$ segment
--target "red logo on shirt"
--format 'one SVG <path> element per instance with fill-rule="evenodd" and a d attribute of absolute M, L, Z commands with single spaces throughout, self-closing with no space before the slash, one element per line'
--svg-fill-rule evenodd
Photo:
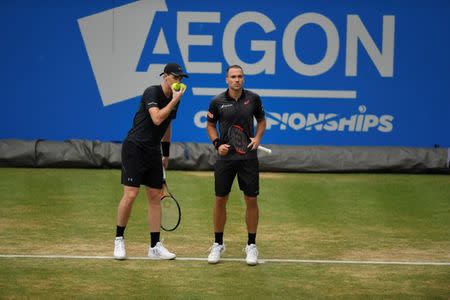
<path fill-rule="evenodd" d="M 248 99 L 244 101 L 244 105 L 248 105 L 250 101 Z"/>

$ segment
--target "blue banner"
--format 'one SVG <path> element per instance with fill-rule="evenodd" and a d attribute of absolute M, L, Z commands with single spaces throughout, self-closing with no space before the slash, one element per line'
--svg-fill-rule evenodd
<path fill-rule="evenodd" d="M 1 86 L 0 138 L 39 139 L 63 140 L 68 139 L 87 139 L 107 141 L 121 141 L 127 133 L 145 87 L 162 82 L 159 75 L 167 62 L 179 62 L 190 76 L 185 82 L 188 86 L 174 124 L 173 140 L 181 142 L 209 142 L 206 133 L 206 114 L 211 98 L 226 89 L 225 70 L 228 65 L 239 63 L 245 70 L 245 87 L 261 95 L 267 116 L 267 127 L 263 144 L 353 146 L 369 146 L 450 147 L 447 119 L 450 114 L 450 2 L 445 0 L 377 1 L 324 0 L 308 1 L 280 0 L 242 1 L 237 5 L 215 0 L 181 1 L 165 0 L 111 1 L 40 1 L 3 1 L 0 5 L 0 20 L 2 39 L 0 54 L 2 59 Z"/>

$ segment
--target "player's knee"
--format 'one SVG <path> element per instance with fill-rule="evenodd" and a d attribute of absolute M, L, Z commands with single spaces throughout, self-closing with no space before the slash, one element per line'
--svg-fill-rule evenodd
<path fill-rule="evenodd" d="M 162 196 L 162 190 L 160 189 L 152 188 L 148 188 L 146 189 L 148 201 L 151 202 L 159 202 Z"/>
<path fill-rule="evenodd" d="M 137 197 L 139 193 L 139 189 L 126 189 L 124 192 L 124 199 L 129 202 L 133 202 Z"/>
<path fill-rule="evenodd" d="M 148 204 L 152 206 L 160 206 L 161 201 L 161 197 L 157 194 L 152 197 L 148 197 Z"/>
<path fill-rule="evenodd" d="M 247 196 L 246 194 L 245 198 L 245 202 L 246 200 L 247 207 L 253 208 L 257 208 L 258 206 L 257 201 L 257 197 Z"/>
<path fill-rule="evenodd" d="M 228 196 L 216 196 L 216 206 L 225 206 L 227 202 L 228 198 Z"/>

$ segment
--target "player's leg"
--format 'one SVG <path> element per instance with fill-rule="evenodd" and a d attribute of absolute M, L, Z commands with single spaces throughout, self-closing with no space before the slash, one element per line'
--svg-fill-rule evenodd
<path fill-rule="evenodd" d="M 259 164 L 257 159 L 252 159 L 250 160 L 242 160 L 240 163 L 240 167 L 238 171 L 238 183 L 241 190 L 243 191 L 246 204 L 246 219 L 247 229 L 249 234 L 256 235 L 258 225 L 259 217 L 259 209 L 257 201 L 257 197 L 259 193 Z M 250 236 L 248 244 L 255 244 L 255 240 Z"/>
<path fill-rule="evenodd" d="M 173 259 L 177 256 L 167 250 L 160 241 L 161 211 L 161 192 L 163 181 L 163 175 L 161 157 L 159 154 L 154 156 L 148 156 L 151 160 L 146 162 L 150 166 L 144 175 L 143 182 L 146 186 L 146 193 L 148 206 L 147 215 L 148 223 L 150 234 L 150 244 L 148 254 L 149 257 L 153 259 Z"/>
<path fill-rule="evenodd" d="M 123 195 L 118 205 L 116 223 L 116 233 L 114 253 L 114 257 L 117 259 L 125 259 L 126 255 L 124 236 L 124 232 L 131 214 L 132 208 L 134 201 L 139 194 L 139 190 L 141 178 L 140 171 L 140 163 L 139 159 L 140 155 L 139 149 L 132 143 L 125 141 L 122 146 L 122 163 L 121 182 L 123 185 Z"/>
<path fill-rule="evenodd" d="M 215 263 L 219 262 L 221 253 L 225 252 L 225 246 L 223 240 L 223 235 L 227 217 L 226 206 L 233 181 L 236 174 L 234 170 L 233 163 L 232 161 L 218 160 L 215 166 L 215 201 L 213 211 L 213 218 L 215 239 L 208 257 L 208 263 Z"/>
<path fill-rule="evenodd" d="M 146 190 L 147 194 L 148 206 L 148 221 L 150 233 L 150 244 L 148 254 L 149 257 L 153 259 L 163 259 L 167 260 L 174 259 L 176 255 L 167 250 L 164 246 L 160 240 L 161 211 L 160 198 L 161 200 L 161 189 L 151 188 L 147 187 Z"/>
<path fill-rule="evenodd" d="M 148 204 L 148 211 L 147 211 L 149 230 L 151 232 L 160 232 L 161 218 L 161 207 L 160 203 L 161 195 L 161 189 L 152 188 L 146 187 L 147 200 Z M 159 240 L 155 241 L 152 241 L 153 247 Z"/>
<path fill-rule="evenodd" d="M 259 219 L 259 209 L 257 201 L 257 196 L 259 193 L 259 164 L 257 159 L 253 159 L 251 160 L 243 160 L 241 163 L 241 167 L 238 172 L 238 181 L 240 189 L 243 191 L 246 204 L 246 221 L 248 236 L 247 244 L 245 248 L 247 265 L 256 265 L 257 263 L 258 251 L 256 245 L 256 236 Z"/>
<path fill-rule="evenodd" d="M 257 201 L 257 197 L 247 196 L 249 195 L 244 195 L 245 200 L 246 204 L 246 220 L 247 230 L 249 235 L 247 244 L 249 245 L 252 244 L 256 244 L 255 239 L 256 239 L 256 235 L 259 219 L 259 209 Z"/>
<path fill-rule="evenodd" d="M 213 212 L 214 232 L 215 237 L 214 238 L 214 242 L 210 249 L 210 253 L 208 257 L 208 262 L 212 264 L 218 263 L 220 259 L 221 254 L 225 251 L 225 246 L 223 241 L 223 237 L 224 229 L 226 221 L 226 206 L 228 199 L 228 195 L 224 196 L 216 196 L 215 201 Z"/>
<path fill-rule="evenodd" d="M 123 195 L 118 206 L 117 215 L 117 226 L 122 227 L 126 227 L 132 210 L 132 208 L 134 201 L 138 195 L 139 191 L 139 188 L 137 187 L 124 186 L 123 189 Z M 123 236 L 123 234 L 121 235 L 118 236 Z"/>
<path fill-rule="evenodd" d="M 228 199 L 228 195 L 224 196 L 216 196 L 215 198 L 215 202 L 213 212 L 214 228 L 214 232 L 217 233 L 223 233 L 226 222 L 227 213 L 226 211 L 226 207 Z M 216 242 L 223 243 L 223 241 L 218 241 L 216 236 Z"/>
<path fill-rule="evenodd" d="M 223 233 L 226 221 L 226 207 L 228 199 L 228 196 L 231 190 L 232 184 L 236 175 L 235 166 L 235 161 L 219 160 L 216 162 L 214 175 L 215 179 L 215 201 L 213 213 L 214 227 L 215 233 Z"/>
<path fill-rule="evenodd" d="M 124 190 L 123 195 L 117 209 L 116 234 L 114 252 L 114 257 L 117 259 L 125 259 L 126 257 L 125 243 L 124 236 L 124 232 L 130 216 L 132 208 L 133 203 L 137 196 L 139 192 L 139 187 L 134 187 L 124 186 Z"/>
<path fill-rule="evenodd" d="M 123 195 L 118 206 L 117 221 L 117 225 L 124 228 L 127 224 L 131 213 L 133 203 L 138 195 L 142 178 L 141 169 L 142 171 L 141 153 L 140 149 L 133 143 L 126 141 L 123 142 L 121 156 L 122 163 L 121 178 L 121 182 L 123 186 Z"/>

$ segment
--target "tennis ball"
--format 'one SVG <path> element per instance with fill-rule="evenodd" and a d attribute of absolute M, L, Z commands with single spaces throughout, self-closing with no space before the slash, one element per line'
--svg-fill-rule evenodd
<path fill-rule="evenodd" d="M 176 91 L 179 91 L 181 87 L 180 88 L 180 83 L 177 82 L 172 84 L 172 89 Z"/>
<path fill-rule="evenodd" d="M 182 84 L 184 83 L 179 83 L 177 82 L 172 84 L 172 89 L 176 91 L 184 90 L 186 89 L 186 85 Z"/>

